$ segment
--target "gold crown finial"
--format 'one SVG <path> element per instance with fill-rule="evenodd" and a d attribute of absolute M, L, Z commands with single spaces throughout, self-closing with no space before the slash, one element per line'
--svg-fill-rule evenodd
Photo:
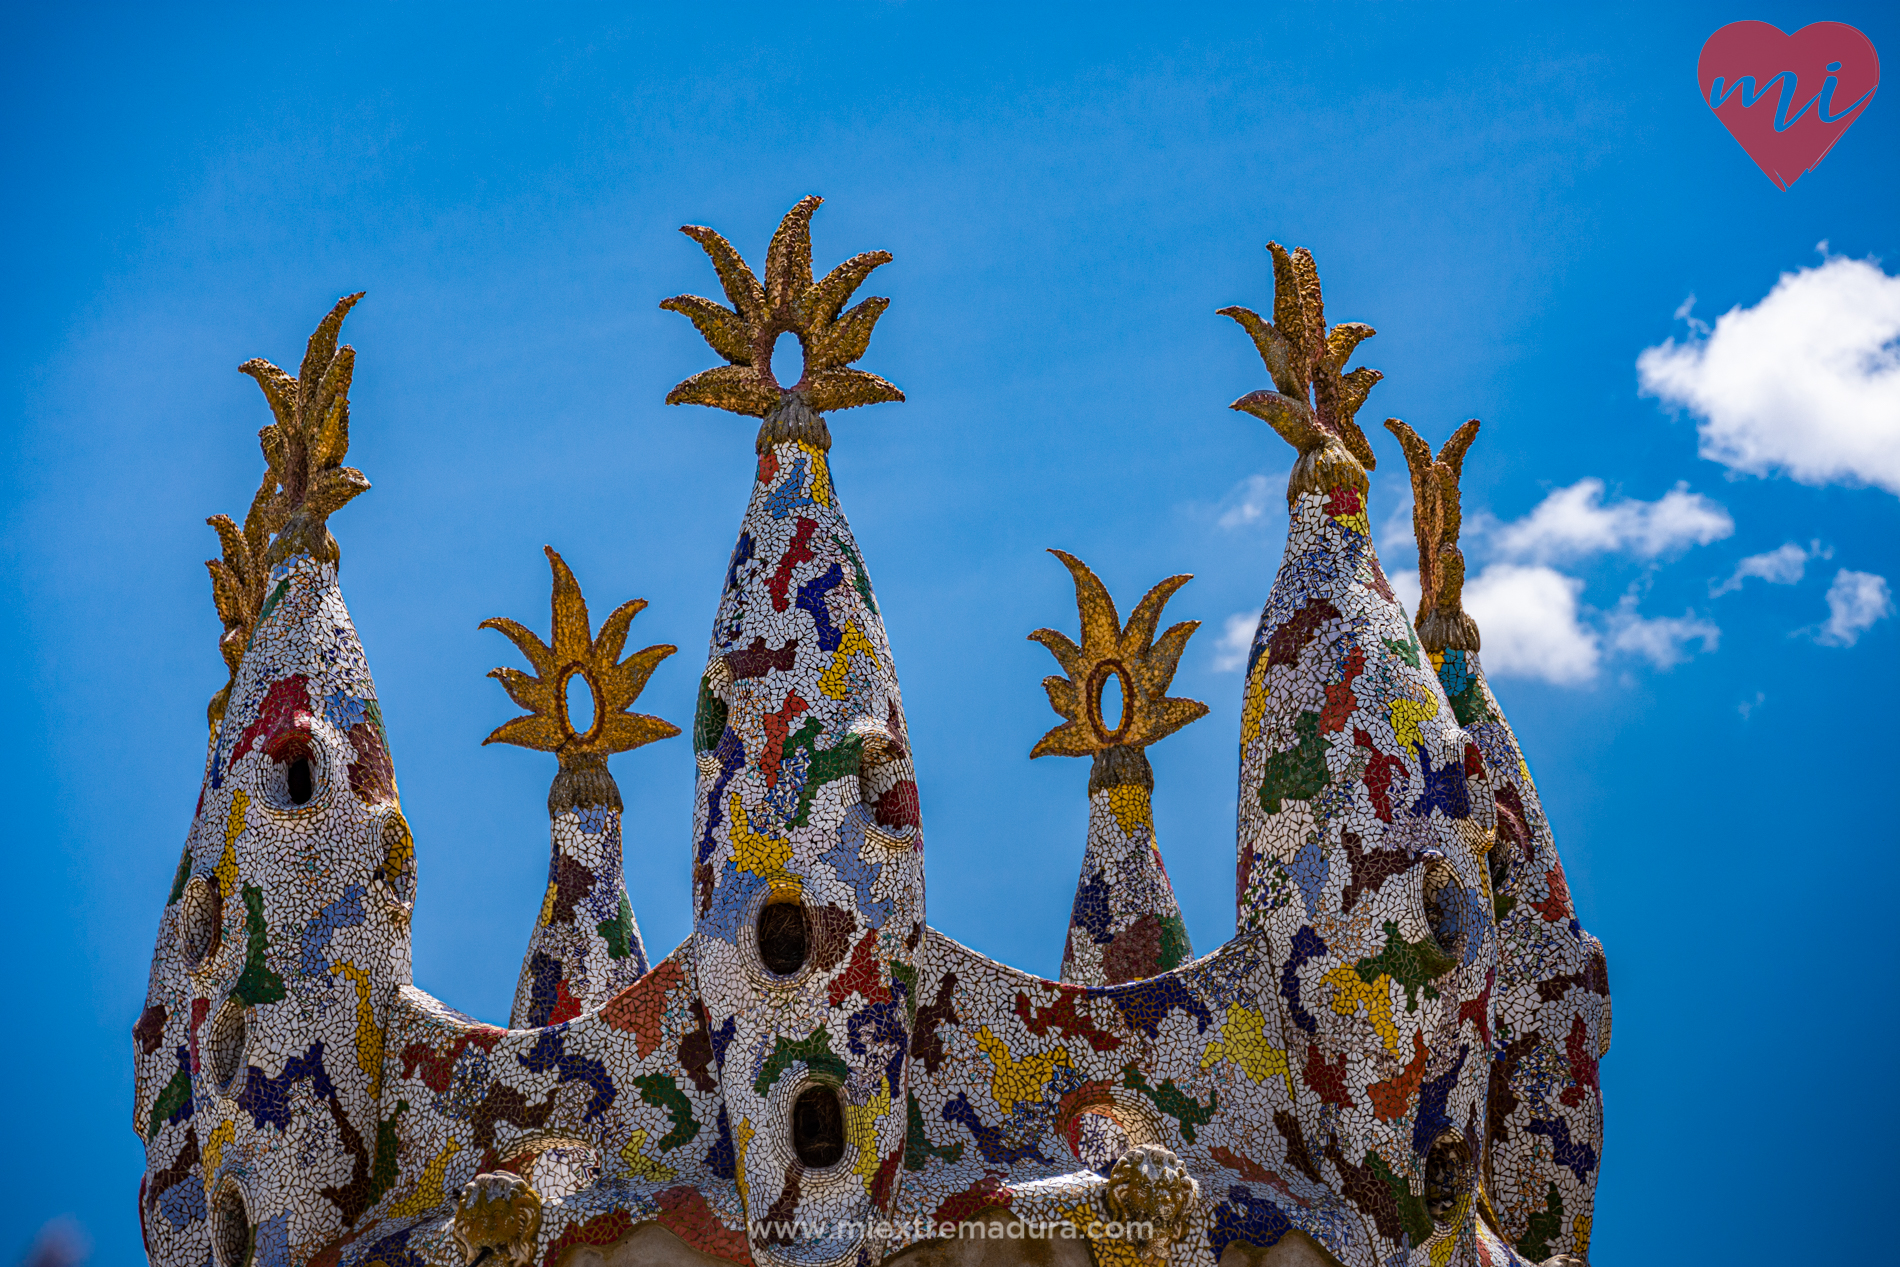
<path fill-rule="evenodd" d="M 731 307 L 691 294 L 663 300 L 661 308 L 688 315 L 706 342 L 729 363 L 697 374 L 675 386 L 665 399 L 668 404 L 699 404 L 766 419 L 795 396 L 812 414 L 905 398 L 900 390 L 877 375 L 848 367 L 865 353 L 875 324 L 890 303 L 887 298 L 871 297 L 844 311 L 845 304 L 874 269 L 894 258 L 886 250 L 861 253 L 839 265 L 820 281 L 813 281 L 809 221 L 823 199 L 807 195 L 787 213 L 770 242 L 763 286 L 727 239 L 706 226 L 683 226 L 681 231 L 696 240 L 711 258 Z M 797 336 L 805 361 L 798 383 L 780 385 L 771 366 L 774 343 L 785 332 Z M 823 420 L 814 418 L 816 430 L 822 432 Z"/>
<path fill-rule="evenodd" d="M 553 572 L 551 645 L 514 620 L 498 617 L 482 621 L 479 628 L 498 630 L 511 639 L 529 661 L 536 675 L 499 667 L 489 673 L 528 714 L 503 723 L 482 742 L 505 743 L 558 754 L 563 771 L 582 765 L 602 765 L 606 756 L 679 734 L 678 728 L 658 717 L 628 712 L 660 661 L 678 649 L 671 645 L 654 645 L 619 660 L 633 618 L 648 605 L 644 599 L 633 599 L 613 610 L 594 637 L 581 589 L 562 557 L 549 546 L 544 548 Z M 585 733 L 576 729 L 569 714 L 566 694 L 571 678 L 581 677 L 592 693 L 593 719 Z"/>
<path fill-rule="evenodd" d="M 276 490 L 272 512 L 277 535 L 265 556 L 269 564 L 302 552 L 332 563 L 339 561 L 339 548 L 327 528 L 327 517 L 371 485 L 359 470 L 341 465 L 349 446 L 349 395 L 355 355 L 352 347 L 336 345 L 343 320 L 364 293 L 359 292 L 340 299 L 310 337 L 298 377 L 293 378 L 271 362 L 255 357 L 238 368 L 259 382 L 276 421 L 260 431 L 259 438 Z"/>
<path fill-rule="evenodd" d="M 1463 457 L 1478 434 L 1480 421 L 1470 418 L 1441 447 L 1435 459 L 1428 444 L 1411 428 L 1398 418 L 1389 418 L 1384 425 L 1399 441 L 1407 459 L 1414 496 L 1413 519 L 1418 550 L 1421 597 L 1414 624 L 1427 651 L 1481 649 L 1477 624 L 1461 608 L 1465 563 L 1458 541 L 1462 521 L 1460 481 Z"/>
<path fill-rule="evenodd" d="M 1278 390 L 1251 392 L 1229 407 L 1261 417 L 1300 452 L 1288 489 L 1289 503 L 1301 492 L 1323 492 L 1344 483 L 1365 491 L 1377 460 L 1354 418 L 1372 387 L 1383 377 L 1380 372 L 1364 366 L 1342 373 L 1358 344 L 1377 332 L 1361 322 L 1326 326 L 1321 286 L 1313 256 L 1305 247 L 1290 253 L 1276 242 L 1267 244 L 1274 260 L 1275 298 L 1271 324 L 1245 307 L 1231 306 L 1217 311 L 1234 319 L 1249 333 Z"/>
<path fill-rule="evenodd" d="M 1066 720 L 1041 738 L 1030 754 L 1078 756 L 1145 747 L 1207 714 L 1204 703 L 1165 695 L 1185 647 L 1199 621 L 1178 622 L 1156 640 L 1155 634 L 1162 610 L 1169 598 L 1192 578 L 1185 574 L 1165 578 L 1142 598 L 1124 627 L 1106 587 L 1083 562 L 1062 550 L 1051 550 L 1073 575 L 1081 629 L 1081 646 L 1054 629 L 1039 629 L 1027 636 L 1050 650 L 1068 676 L 1050 675 L 1043 683 L 1052 707 Z M 1103 714 L 1102 696 L 1110 678 L 1118 679 L 1122 702 L 1120 722 L 1111 727 Z"/>

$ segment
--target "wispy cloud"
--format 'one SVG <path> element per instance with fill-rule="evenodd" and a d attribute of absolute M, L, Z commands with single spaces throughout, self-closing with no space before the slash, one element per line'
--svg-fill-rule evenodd
<path fill-rule="evenodd" d="M 1843 569 L 1836 574 L 1826 596 L 1830 615 L 1816 633 L 1815 640 L 1825 646 L 1852 647 L 1862 634 L 1880 620 L 1892 614 L 1892 602 L 1888 581 L 1880 575 Z"/>
<path fill-rule="evenodd" d="M 1780 469 L 1804 484 L 1870 484 L 1900 494 L 1900 277 L 1886 275 L 1875 262 L 1832 256 L 1817 266 L 1783 274 L 1771 291 L 1752 307 L 1733 307 L 1710 327 L 1689 317 L 1688 304 L 1677 315 L 1690 321 L 1690 337 L 1679 345 L 1673 338 L 1641 352 L 1636 363 L 1641 391 L 1697 416 L 1701 455 L 1743 473 L 1765 475 Z"/>
<path fill-rule="evenodd" d="M 1637 596 L 1627 593 L 1615 608 L 1606 615 L 1606 631 L 1609 644 L 1613 649 L 1641 657 L 1659 669 L 1668 669 L 1690 658 L 1695 652 L 1688 649 L 1690 643 L 1700 641 L 1702 652 L 1714 652 L 1719 645 L 1720 629 L 1715 624 L 1688 611 L 1681 617 L 1643 617 L 1637 611 Z"/>
<path fill-rule="evenodd" d="M 1256 473 L 1241 481 L 1222 501 L 1217 509 L 1217 523 L 1220 528 L 1231 531 L 1261 522 L 1274 505 L 1274 480 L 1266 475 Z M 1283 477 L 1279 482 L 1284 485 Z"/>
<path fill-rule="evenodd" d="M 1245 664 L 1260 617 L 1258 611 L 1243 611 L 1226 617 L 1220 638 L 1216 643 L 1212 666 L 1216 671 L 1227 672 L 1239 669 Z"/>
<path fill-rule="evenodd" d="M 1728 537 L 1734 530 L 1734 521 L 1723 507 L 1680 483 L 1654 502 L 1624 498 L 1605 504 L 1605 482 L 1592 476 L 1551 493 L 1525 518 L 1504 523 L 1487 518 L 1477 525 L 1500 557 L 1525 562 L 1546 562 L 1595 554 L 1624 552 L 1647 560 Z"/>
<path fill-rule="evenodd" d="M 1422 595 L 1422 588 L 1417 569 L 1397 569 L 1389 572 L 1388 579 L 1398 600 L 1408 615 L 1416 618 Z"/>
<path fill-rule="evenodd" d="M 1814 540 L 1807 549 L 1790 541 L 1774 550 L 1746 557 L 1738 563 L 1733 573 L 1727 580 L 1711 585 L 1711 596 L 1718 596 L 1741 589 L 1746 579 L 1761 579 L 1771 584 L 1788 585 L 1797 583 L 1803 578 L 1806 562 L 1811 559 L 1824 559 L 1832 557 L 1832 549 Z"/>

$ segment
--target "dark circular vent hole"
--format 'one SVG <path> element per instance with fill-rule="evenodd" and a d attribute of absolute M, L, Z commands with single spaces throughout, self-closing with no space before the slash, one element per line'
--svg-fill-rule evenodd
<path fill-rule="evenodd" d="M 1465 948 L 1465 934 L 1463 908 L 1457 903 L 1456 880 L 1450 869 L 1441 863 L 1433 863 L 1428 868 L 1424 879 L 1422 899 L 1423 911 L 1433 940 L 1441 951 L 1452 960 L 1462 960 Z M 1449 965 L 1431 969 L 1434 973 L 1447 970 Z"/>
<path fill-rule="evenodd" d="M 1462 1142 L 1447 1136 L 1436 1141 L 1427 1156 L 1425 1172 L 1425 1200 L 1428 1211 L 1435 1223 L 1444 1224 L 1450 1220 L 1459 1201 L 1471 1186 L 1471 1170 L 1468 1150 Z"/>
<path fill-rule="evenodd" d="M 213 1211 L 213 1235 L 220 1267 L 249 1267 L 252 1258 L 253 1244 L 252 1233 L 243 1199 L 234 1187 L 226 1187 L 220 1194 Z"/>
<path fill-rule="evenodd" d="M 845 1142 L 843 1113 L 837 1092 L 829 1086 L 813 1085 L 800 1092 L 792 1107 L 792 1139 L 794 1150 L 800 1162 L 809 1169 L 822 1169 L 834 1165 L 844 1156 Z"/>
<path fill-rule="evenodd" d="M 308 803 L 313 793 L 313 781 L 310 763 L 307 756 L 298 756 L 290 763 L 287 773 L 287 790 L 290 801 L 294 804 L 301 805 Z"/>
<path fill-rule="evenodd" d="M 1504 833 L 1500 832 L 1493 846 L 1487 853 L 1487 866 L 1494 895 L 1501 895 L 1511 874 L 1511 853 L 1516 849 L 1515 842 L 1507 843 Z"/>
<path fill-rule="evenodd" d="M 783 976 L 793 975 L 803 967 L 809 955 L 808 921 L 803 904 L 796 902 L 777 902 L 762 907 L 757 926 L 758 945 L 762 961 L 771 972 Z"/>

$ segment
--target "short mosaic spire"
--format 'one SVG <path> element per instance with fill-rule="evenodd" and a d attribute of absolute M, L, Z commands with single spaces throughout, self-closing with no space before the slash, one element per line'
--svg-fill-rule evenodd
<path fill-rule="evenodd" d="M 1607 965 L 1602 945 L 1576 919 L 1561 859 L 1522 751 L 1481 667 L 1479 626 L 1462 608 L 1463 555 L 1459 545 L 1462 463 L 1481 426 L 1475 418 L 1464 423 L 1436 453 L 1406 424 L 1394 418 L 1385 423 L 1401 443 L 1411 472 L 1422 595 L 1415 623 L 1454 715 L 1494 773 L 1495 832 L 1486 859 L 1500 950 L 1494 996 L 1496 1043 L 1492 1056 L 1482 1181 L 1495 1221 L 1520 1254 L 1536 1262 L 1562 1253 L 1587 1258 L 1603 1139 L 1603 1103 L 1597 1063 L 1608 1052 L 1612 1030 Z"/>
<path fill-rule="evenodd" d="M 1186 574 L 1169 577 L 1148 591 L 1124 625 L 1104 584 L 1081 560 L 1061 550 L 1050 550 L 1069 571 L 1075 584 L 1082 639 L 1079 645 L 1055 629 L 1039 629 L 1028 636 L 1048 648 L 1068 675 L 1043 680 L 1053 708 L 1066 720 L 1036 743 L 1031 755 L 1091 756 L 1089 830 L 1063 957 L 1061 980 L 1089 986 L 1116 985 L 1166 972 L 1193 958 L 1190 940 L 1155 837 L 1152 808 L 1153 774 L 1145 748 L 1206 714 L 1207 705 L 1166 695 L 1182 654 L 1199 621 L 1179 622 L 1155 638 L 1161 613 L 1168 599 L 1192 578 Z M 1112 681 L 1121 700 L 1113 725 L 1104 712 L 1104 694 Z"/>
<path fill-rule="evenodd" d="M 544 547 L 553 575 L 550 640 L 546 643 L 520 623 L 502 617 L 484 620 L 480 628 L 499 630 L 519 647 L 536 673 L 498 667 L 490 673 L 528 713 L 505 723 L 483 740 L 554 752 L 561 763 L 548 798 L 552 837 L 548 885 L 524 958 L 509 1027 L 534 1028 L 568 1020 L 602 1004 L 648 971 L 647 957 L 623 878 L 622 797 L 607 767 L 607 756 L 680 734 L 678 728 L 656 717 L 629 711 L 659 663 L 678 649 L 670 645 L 654 645 L 620 659 L 632 622 L 647 602 L 635 598 L 613 610 L 595 636 L 580 587 L 561 555 Z M 568 691 L 577 678 L 592 696 L 589 726 L 577 729 L 568 708 Z"/>

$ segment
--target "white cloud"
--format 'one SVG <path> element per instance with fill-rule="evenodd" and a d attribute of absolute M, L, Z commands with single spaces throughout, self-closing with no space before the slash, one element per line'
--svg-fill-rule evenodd
<path fill-rule="evenodd" d="M 1830 615 L 1816 635 L 1816 641 L 1826 645 L 1847 647 L 1855 644 L 1861 634 L 1879 620 L 1893 614 L 1889 585 L 1884 577 L 1874 574 L 1842 569 L 1837 574 L 1826 595 Z"/>
<path fill-rule="evenodd" d="M 1388 573 L 1388 579 L 1397 599 L 1402 605 L 1409 616 L 1416 618 L 1422 596 L 1422 588 L 1417 569 L 1400 569 Z"/>
<path fill-rule="evenodd" d="M 1518 560 L 1545 562 L 1561 557 L 1622 551 L 1647 559 L 1724 538 L 1731 534 L 1735 525 L 1725 508 L 1679 484 L 1655 502 L 1623 498 L 1606 505 L 1603 501 L 1605 486 L 1602 480 L 1589 476 L 1568 487 L 1551 492 L 1527 517 L 1508 523 L 1486 522 L 1481 528 L 1501 555 Z"/>
<path fill-rule="evenodd" d="M 1765 475 L 1780 469 L 1802 483 L 1870 484 L 1900 494 L 1900 277 L 1888 276 L 1873 262 L 1832 257 L 1817 266 L 1783 274 L 1769 294 L 1751 308 L 1736 307 L 1717 319 L 1712 331 L 1692 320 L 1689 340 L 1679 344 L 1672 338 L 1639 354 L 1637 368 L 1641 390 L 1697 416 L 1701 455 L 1748 474 Z"/>
<path fill-rule="evenodd" d="M 1659 669 L 1667 669 L 1695 654 L 1687 649 L 1687 644 L 1700 640 L 1702 652 L 1712 652 L 1718 648 L 1720 631 L 1713 623 L 1697 617 L 1690 611 L 1679 617 L 1644 618 L 1636 612 L 1637 597 L 1627 593 L 1615 609 L 1607 614 L 1606 623 L 1609 644 L 1613 649 L 1642 657 Z"/>
<path fill-rule="evenodd" d="M 1540 679 L 1560 685 L 1574 685 L 1590 680 L 1596 673 L 1600 652 L 1598 636 L 1579 621 L 1578 597 L 1584 582 L 1542 565 L 1524 566 L 1499 563 L 1487 567 L 1464 585 L 1464 606 L 1481 628 L 1483 662 L 1489 675 Z"/>
<path fill-rule="evenodd" d="M 1745 580 L 1751 578 L 1761 579 L 1771 584 L 1789 585 L 1799 582 L 1804 574 L 1806 562 L 1812 558 L 1824 559 L 1832 556 L 1832 550 L 1815 541 L 1806 549 L 1792 542 L 1786 543 L 1775 550 L 1746 557 L 1738 563 L 1732 575 L 1725 581 L 1711 587 L 1711 597 L 1741 589 Z"/>
<path fill-rule="evenodd" d="M 1259 613 L 1243 611 L 1227 617 L 1220 637 L 1216 644 L 1212 665 L 1216 671 L 1227 672 L 1239 669 L 1245 664 L 1260 618 Z"/>
<path fill-rule="evenodd" d="M 1259 522 L 1265 517 L 1274 500 L 1273 482 L 1267 476 L 1253 473 L 1234 487 L 1220 505 L 1217 522 L 1220 527 L 1230 531 Z"/>

